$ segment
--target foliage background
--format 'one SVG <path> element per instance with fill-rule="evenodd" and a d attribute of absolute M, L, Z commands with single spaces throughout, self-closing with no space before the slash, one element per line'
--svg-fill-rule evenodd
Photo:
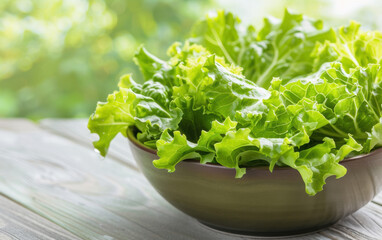
<path fill-rule="evenodd" d="M 255 1 L 243 0 L 79 0 L 0 0 L 0 117 L 26 117 L 34 119 L 50 117 L 87 117 L 93 111 L 98 100 L 104 100 L 109 93 L 116 89 L 119 76 L 132 71 L 136 79 L 140 78 L 138 71 L 132 60 L 135 51 L 141 43 L 153 53 L 164 58 L 168 46 L 175 41 L 182 41 L 195 21 L 213 9 L 227 9 L 239 15 L 245 23 L 252 23 L 259 26 L 263 17 L 270 14 L 278 17 L 282 16 L 285 7 L 291 8 L 310 16 L 326 20 L 326 25 L 335 26 L 346 24 L 351 19 L 361 22 L 365 28 L 380 29 L 382 2 L 375 0 L 352 1 L 338 0 L 333 1 L 325 0 L 304 1 L 286 0 Z"/>

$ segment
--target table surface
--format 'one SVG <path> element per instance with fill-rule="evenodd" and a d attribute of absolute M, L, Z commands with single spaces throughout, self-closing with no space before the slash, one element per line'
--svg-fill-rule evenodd
<path fill-rule="evenodd" d="M 199 239 L 253 239 L 257 237 L 230 234 L 208 228 L 169 205 L 149 184 L 137 168 L 125 139 L 120 135 L 112 144 L 107 158 L 103 159 L 93 150 L 91 142 L 98 138 L 89 133 L 86 127 L 86 120 L 82 119 L 76 120 L 46 119 L 36 123 L 22 119 L 0 119 L 0 239 L 26 239 L 30 240 L 73 239 Z M 382 194 L 360 210 L 331 227 L 318 232 L 297 237 L 292 239 L 382 239 Z"/>

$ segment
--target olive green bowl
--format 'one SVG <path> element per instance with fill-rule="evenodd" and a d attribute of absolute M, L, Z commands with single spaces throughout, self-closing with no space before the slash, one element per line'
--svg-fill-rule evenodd
<path fill-rule="evenodd" d="M 296 170 L 285 167 L 275 167 L 274 171 L 270 174 L 268 167 L 255 167 L 247 168 L 247 173 L 240 179 L 235 179 L 235 170 L 214 164 L 201 164 L 196 161 L 189 160 L 180 162 L 176 167 L 176 172 L 170 173 L 163 169 L 158 169 L 153 166 L 152 161 L 158 158 L 156 151 L 148 148 L 136 140 L 133 132 L 129 129 L 128 136 L 132 152 L 140 169 L 152 185 L 167 201 L 180 210 L 204 224 L 214 228 L 226 231 L 264 236 L 286 235 L 303 233 L 317 230 L 331 225 L 348 215 L 353 213 L 371 201 L 382 190 L 382 149 L 376 150 L 369 154 L 350 158 L 344 160 L 340 163 L 347 168 L 347 174 L 342 178 L 329 177 L 323 191 L 314 196 L 308 196 L 305 191 L 304 184 L 300 176 Z"/>

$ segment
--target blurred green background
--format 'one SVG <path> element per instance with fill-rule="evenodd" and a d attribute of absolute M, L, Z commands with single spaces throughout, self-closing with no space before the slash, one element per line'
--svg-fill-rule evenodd
<path fill-rule="evenodd" d="M 193 23 L 204 16 L 207 12 L 217 9 L 226 9 L 238 14 L 244 23 L 252 23 L 259 28 L 263 17 L 270 15 L 281 17 L 285 7 L 294 9 L 309 16 L 326 20 L 326 25 L 335 26 L 346 24 L 352 19 L 359 21 L 367 29 L 380 29 L 382 1 L 365 0 L 361 1 L 327 0 L 296 1 L 292 0 L 268 0 L 261 1 L 237 0 L 89 0 L 0 0 L 0 117 L 27 117 L 33 119 L 60 117 L 87 117 L 94 111 L 97 101 L 106 99 L 107 94 L 116 89 L 119 76 L 131 72 L 137 80 L 141 77 L 132 60 L 135 51 L 141 43 L 151 52 L 163 58 L 169 45 L 175 41 L 181 41 L 185 38 Z"/>

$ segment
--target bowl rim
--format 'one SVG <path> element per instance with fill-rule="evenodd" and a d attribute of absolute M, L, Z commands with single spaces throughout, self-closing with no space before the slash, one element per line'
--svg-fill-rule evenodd
<path fill-rule="evenodd" d="M 129 127 L 126 132 L 127 134 L 127 139 L 131 142 L 137 147 L 145 151 L 146 152 L 153 154 L 157 156 L 157 150 L 148 147 L 139 141 L 135 136 L 133 131 L 134 127 Z M 358 160 L 363 158 L 375 155 L 382 153 L 382 147 L 371 151 L 372 152 L 366 154 L 362 154 L 348 158 L 343 159 L 340 163 L 346 163 L 352 161 Z M 218 164 L 212 163 L 201 164 L 198 160 L 195 160 L 191 159 L 189 160 L 183 160 L 182 162 L 197 164 L 210 167 L 214 167 L 228 169 L 232 169 Z M 250 166 L 244 168 L 251 169 L 265 169 L 269 172 L 269 167 L 267 166 Z M 294 170 L 294 169 L 287 166 L 283 167 L 278 166 L 274 166 L 274 171 L 277 170 Z"/>

